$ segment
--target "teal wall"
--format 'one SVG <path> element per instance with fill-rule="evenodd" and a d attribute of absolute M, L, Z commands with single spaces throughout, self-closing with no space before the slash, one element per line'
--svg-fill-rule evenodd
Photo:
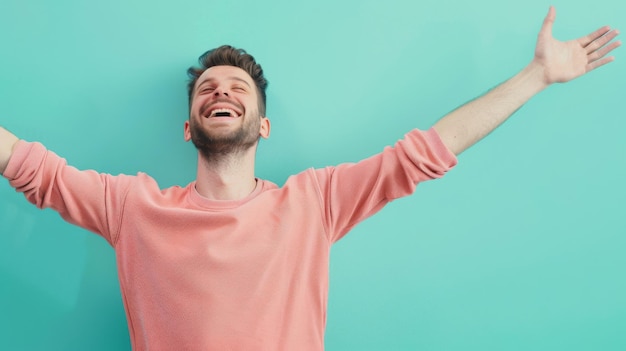
<path fill-rule="evenodd" d="M 226 43 L 245 48 L 261 62 L 269 79 L 268 114 L 273 123 L 272 135 L 259 149 L 258 175 L 280 184 L 290 175 L 300 170 L 362 159 L 393 143 L 411 128 L 428 128 L 441 116 L 518 72 L 532 57 L 535 37 L 550 3 L 542 0 L 513 1 L 308 1 L 158 1 L 2 0 L 0 7 L 0 124 L 24 139 L 40 141 L 78 167 L 116 174 L 146 171 L 164 186 L 187 183 L 195 177 L 195 150 L 183 141 L 183 124 L 186 118 L 185 70 L 205 50 Z M 616 52 L 616 62 L 570 84 L 551 87 L 526 105 L 500 129 L 461 156 L 459 165 L 443 179 L 420 185 L 414 196 L 396 201 L 357 228 L 333 248 L 326 346 L 330 350 L 626 350 L 626 226 L 624 222 L 626 191 L 626 121 L 624 117 L 625 65 L 622 49 Z M 128 350 L 129 340 L 116 274 L 114 252 L 103 239 L 63 222 L 55 212 L 33 208 L 4 181 L 0 183 L 0 350 Z M 566 39 L 581 36 L 606 23 L 626 30 L 626 1 L 609 0 L 590 7 L 589 2 L 557 0 L 556 37 Z"/>

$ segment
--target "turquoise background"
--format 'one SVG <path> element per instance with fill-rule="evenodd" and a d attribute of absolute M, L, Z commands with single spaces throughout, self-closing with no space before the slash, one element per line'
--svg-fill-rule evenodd
<path fill-rule="evenodd" d="M 441 116 L 515 74 L 531 60 L 537 33 L 550 4 L 545 1 L 329 1 L 156 1 L 3 0 L 0 4 L 0 124 L 24 139 L 40 141 L 76 166 L 114 174 L 144 171 L 156 178 L 162 187 L 190 182 L 195 176 L 195 149 L 183 141 L 183 124 L 187 116 L 185 71 L 204 50 L 226 43 L 245 48 L 261 62 L 269 80 L 268 114 L 272 122 L 272 135 L 259 148 L 258 175 L 282 185 L 288 175 L 306 169 L 362 159 L 393 143 L 411 128 L 428 128 Z M 624 222 L 626 165 L 624 98 L 626 71 L 621 48 L 614 63 L 568 84 L 551 87 L 531 101 L 501 128 L 461 156 L 459 165 L 443 179 L 422 184 L 413 196 L 396 201 L 360 225 L 333 247 L 326 344 L 328 350 L 626 350 L 626 226 Z M 56 213 L 32 207 L 4 181 L 0 183 L 0 350 L 128 350 L 129 338 L 116 273 L 114 252 L 102 238 L 63 222 Z M 594 3 L 561 0 L 553 2 L 557 9 L 555 36 L 563 40 L 579 37 L 606 23 L 626 30 L 626 2 L 617 0 Z"/>

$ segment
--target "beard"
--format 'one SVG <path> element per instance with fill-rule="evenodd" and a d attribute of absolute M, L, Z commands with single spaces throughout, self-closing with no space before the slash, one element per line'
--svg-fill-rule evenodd
<path fill-rule="evenodd" d="M 261 116 L 257 115 L 243 116 L 244 120 L 239 128 L 227 134 L 217 135 L 213 135 L 210 130 L 206 130 L 195 118 L 191 118 L 190 123 L 190 128 L 191 140 L 195 147 L 204 157 L 208 161 L 214 161 L 232 155 L 244 152 L 250 148 L 255 146 L 260 138 L 259 133 Z"/>

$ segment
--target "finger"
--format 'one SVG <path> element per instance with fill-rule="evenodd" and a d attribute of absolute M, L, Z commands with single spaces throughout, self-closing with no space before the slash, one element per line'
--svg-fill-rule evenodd
<path fill-rule="evenodd" d="M 585 47 L 587 53 L 592 53 L 597 50 L 603 47 L 604 46 L 616 37 L 619 33 L 617 30 L 613 30 L 595 40 Z"/>
<path fill-rule="evenodd" d="M 614 39 L 614 38 L 620 33 L 615 30 L 610 32 L 609 32 L 603 36 L 593 41 L 585 47 L 586 53 L 590 54 L 603 47 L 608 43 Z"/>
<path fill-rule="evenodd" d="M 614 57 L 612 56 L 608 57 L 606 57 L 599 60 L 597 60 L 588 64 L 586 67 L 587 72 L 591 71 L 600 67 L 613 61 L 614 61 Z"/>
<path fill-rule="evenodd" d="M 601 37 L 605 34 L 610 31 L 610 27 L 608 26 L 604 26 L 589 34 L 578 39 L 577 40 L 579 44 L 583 47 L 587 47 L 590 43 L 597 39 Z"/>
<path fill-rule="evenodd" d="M 543 22 L 542 27 L 539 34 L 541 36 L 552 37 L 552 30 L 555 19 L 556 14 L 555 12 L 555 8 L 552 6 L 550 6 L 548 13 Z"/>
<path fill-rule="evenodd" d="M 592 53 L 588 55 L 588 62 L 591 63 L 605 56 L 612 51 L 621 45 L 621 41 L 615 41 L 606 46 L 602 47 L 601 49 L 597 50 Z"/>

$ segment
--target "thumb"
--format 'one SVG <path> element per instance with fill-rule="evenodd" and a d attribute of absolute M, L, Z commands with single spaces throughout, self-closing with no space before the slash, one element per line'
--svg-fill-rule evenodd
<path fill-rule="evenodd" d="M 552 37 L 552 30 L 556 15 L 554 6 L 550 6 L 548 13 L 544 20 L 542 27 L 539 34 L 540 37 Z"/>

